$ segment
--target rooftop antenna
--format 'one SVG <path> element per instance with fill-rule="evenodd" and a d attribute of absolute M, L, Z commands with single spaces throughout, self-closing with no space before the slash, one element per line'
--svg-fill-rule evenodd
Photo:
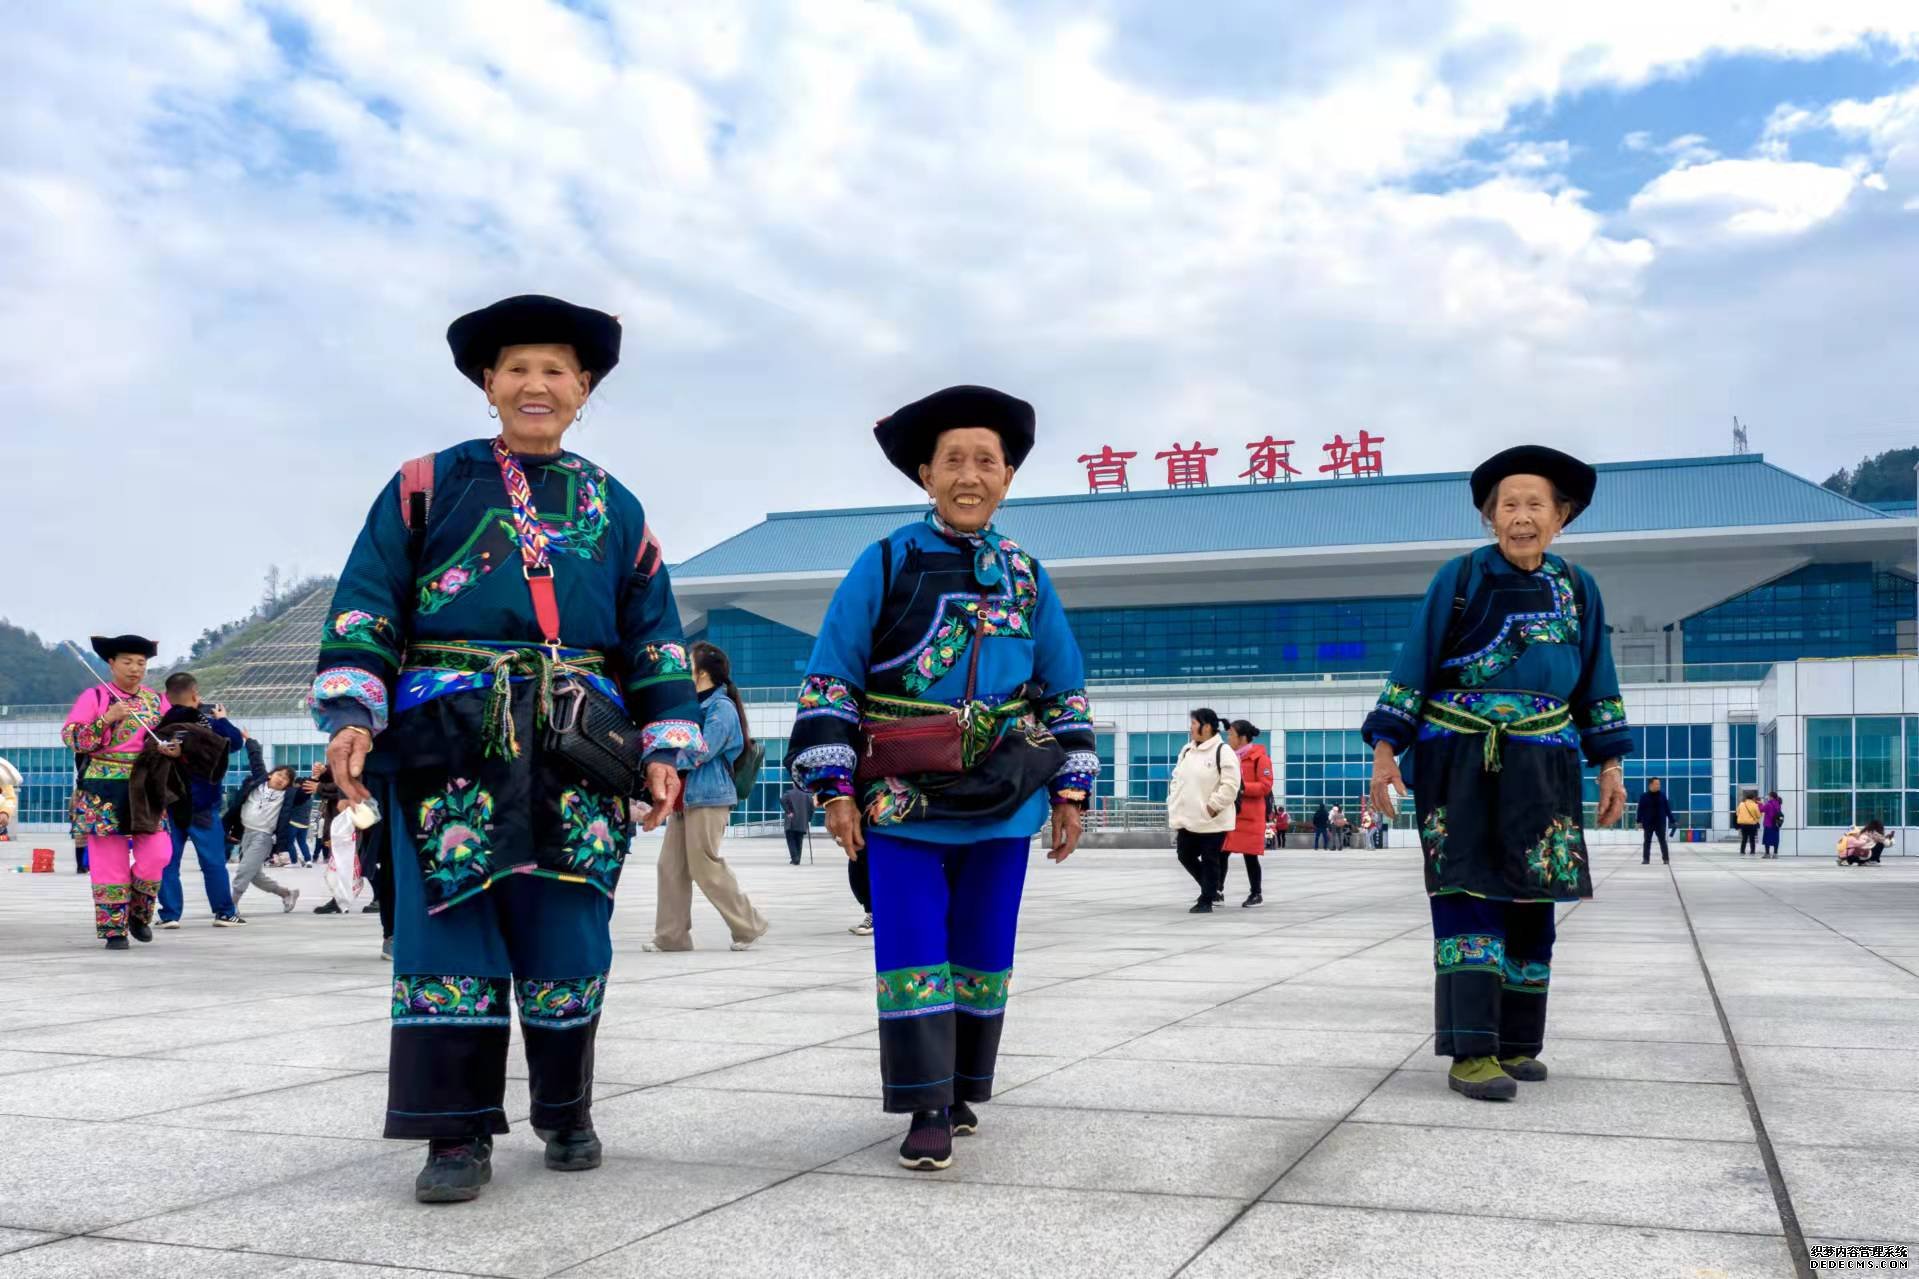
<path fill-rule="evenodd" d="M 1733 451 L 1735 455 L 1744 455 L 1750 452 L 1749 439 L 1747 427 L 1741 424 L 1735 414 L 1733 418 Z"/>

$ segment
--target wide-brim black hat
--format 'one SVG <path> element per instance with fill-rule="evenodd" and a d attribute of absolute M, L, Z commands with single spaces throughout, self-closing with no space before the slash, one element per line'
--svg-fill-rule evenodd
<path fill-rule="evenodd" d="M 544 295 L 522 295 L 510 297 L 455 319 L 446 332 L 456 366 L 470 380 L 484 389 L 483 371 L 494 364 L 502 348 L 515 345 L 562 344 L 572 346 L 583 369 L 591 374 L 594 390 L 619 362 L 622 329 L 616 316 Z"/>
<path fill-rule="evenodd" d="M 1472 499 L 1476 509 L 1483 510 L 1487 501 L 1505 478 L 1516 475 L 1537 475 L 1545 478 L 1572 503 L 1572 513 L 1567 520 L 1568 525 L 1590 505 L 1596 486 L 1597 474 L 1592 466 L 1558 450 L 1538 445 L 1523 445 L 1504 450 L 1481 463 L 1471 474 Z"/>
<path fill-rule="evenodd" d="M 152 640 L 134 634 L 124 634 L 116 637 L 90 636 L 90 646 L 102 660 L 110 662 L 122 654 L 136 654 L 151 659 L 157 656 L 157 644 Z"/>
<path fill-rule="evenodd" d="M 1001 437 L 1008 466 L 1017 469 L 1031 452 L 1035 438 L 1036 415 L 1032 404 L 1000 391 L 982 386 L 963 385 L 946 388 L 900 408 L 876 424 L 874 434 L 888 460 L 917 485 L 919 467 L 930 462 L 940 433 L 952 429 L 979 428 L 992 429 Z"/>

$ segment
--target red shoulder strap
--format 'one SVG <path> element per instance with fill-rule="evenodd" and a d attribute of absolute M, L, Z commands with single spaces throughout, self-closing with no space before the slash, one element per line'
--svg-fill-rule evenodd
<path fill-rule="evenodd" d="M 407 461 L 401 468 L 399 497 L 403 522 L 410 531 L 421 532 L 427 507 L 430 506 L 435 480 L 435 464 L 438 453 L 429 453 Z M 416 525 L 416 495 L 420 500 L 417 504 L 418 523 Z"/>

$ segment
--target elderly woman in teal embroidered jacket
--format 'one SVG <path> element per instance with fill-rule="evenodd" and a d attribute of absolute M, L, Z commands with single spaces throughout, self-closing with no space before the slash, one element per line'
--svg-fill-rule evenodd
<path fill-rule="evenodd" d="M 1472 495 L 1497 542 L 1445 565 L 1436 575 L 1363 736 L 1375 751 L 1372 797 L 1376 809 L 1391 815 L 1406 788 L 1395 758 L 1410 746 L 1414 749 L 1413 785 L 1435 931 L 1437 1053 L 1455 1058 L 1449 1086 L 1477 1099 L 1511 1099 L 1519 1081 L 1540 1081 L 1555 903 L 1592 896 L 1584 838 L 1582 754 L 1600 770 L 1600 825 L 1618 820 L 1625 802 L 1619 759 L 1631 750 L 1599 593 L 1590 575 L 1546 551 L 1555 536 L 1590 503 L 1597 477 L 1592 468 L 1558 451 L 1528 445 L 1500 453 L 1473 472 Z"/>
<path fill-rule="evenodd" d="M 541 742 L 555 677 L 583 681 L 623 707 L 641 737 L 654 827 L 678 794 L 678 752 L 699 743 L 698 712 L 669 579 L 639 502 L 615 478 L 562 446 L 562 436 L 619 358 L 617 319 L 549 297 L 510 298 L 455 321 L 447 333 L 457 368 L 484 391 L 502 432 L 407 464 L 377 499 L 343 572 L 323 638 L 313 698 L 333 774 L 349 801 L 364 798 L 363 767 L 388 822 L 395 897 L 393 1024 L 386 1136 L 430 1141 L 415 1195 L 425 1203 L 473 1199 L 490 1176 L 491 1136 L 508 1131 L 503 1106 L 512 991 L 518 997 L 535 1131 L 546 1140 L 549 1169 L 596 1168 L 602 1155 L 591 1121 L 593 1045 L 611 957 L 610 903 L 632 835 L 626 797 L 602 791 Z"/>

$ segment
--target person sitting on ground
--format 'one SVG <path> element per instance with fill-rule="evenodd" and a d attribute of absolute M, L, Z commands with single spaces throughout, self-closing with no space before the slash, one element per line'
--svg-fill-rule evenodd
<path fill-rule="evenodd" d="M 1851 829 L 1839 839 L 1837 851 L 1837 860 L 1839 865 L 1855 865 L 1876 864 L 1880 862 L 1883 848 L 1893 837 L 1886 832 L 1882 820 L 1874 819 Z"/>

